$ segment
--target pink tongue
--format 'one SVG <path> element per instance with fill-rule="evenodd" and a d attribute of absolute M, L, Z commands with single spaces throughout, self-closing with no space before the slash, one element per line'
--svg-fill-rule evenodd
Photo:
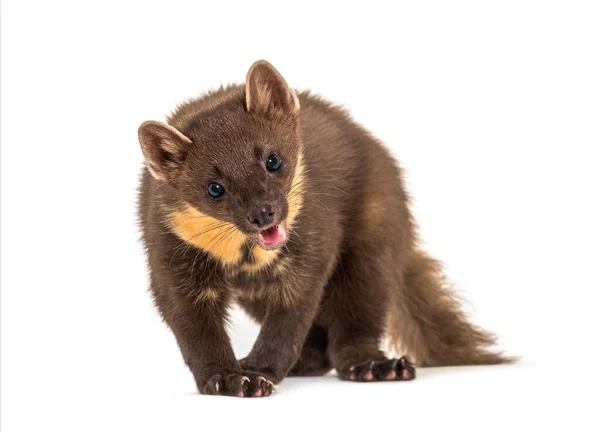
<path fill-rule="evenodd" d="M 266 230 L 261 231 L 260 234 L 264 242 L 269 243 L 273 243 L 279 240 L 280 238 L 280 234 L 277 225 Z"/>

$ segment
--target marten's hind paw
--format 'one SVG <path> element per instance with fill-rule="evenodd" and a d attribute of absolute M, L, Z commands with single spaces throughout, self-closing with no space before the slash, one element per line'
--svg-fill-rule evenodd
<path fill-rule="evenodd" d="M 343 371 L 338 370 L 338 376 L 343 380 L 363 382 L 384 381 L 404 381 L 413 380 L 416 376 L 414 365 L 405 357 L 381 361 L 373 361 L 365 362 L 345 368 Z"/>

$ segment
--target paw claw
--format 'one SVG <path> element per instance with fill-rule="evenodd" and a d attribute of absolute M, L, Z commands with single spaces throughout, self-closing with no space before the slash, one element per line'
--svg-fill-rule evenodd
<path fill-rule="evenodd" d="M 255 372 L 247 371 L 242 372 L 236 372 L 222 375 L 217 374 L 208 379 L 201 391 L 201 393 L 224 396 L 247 397 L 259 397 L 268 396 L 273 390 L 268 387 L 274 385 L 269 380 Z"/>
<path fill-rule="evenodd" d="M 374 377 L 373 373 L 372 371 L 375 364 L 375 361 L 371 361 L 368 368 L 367 372 L 364 373 L 363 379 L 367 381 L 372 381 Z"/>

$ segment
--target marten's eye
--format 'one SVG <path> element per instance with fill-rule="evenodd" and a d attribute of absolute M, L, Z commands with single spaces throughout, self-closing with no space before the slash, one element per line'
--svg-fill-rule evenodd
<path fill-rule="evenodd" d="M 224 188 L 218 183 L 210 183 L 208 186 L 208 194 L 213 198 L 217 198 L 221 196 L 224 192 Z"/>
<path fill-rule="evenodd" d="M 267 169 L 267 170 L 272 172 L 277 170 L 281 167 L 282 163 L 282 162 L 281 158 L 277 155 L 275 154 L 271 154 L 267 159 L 266 165 Z"/>

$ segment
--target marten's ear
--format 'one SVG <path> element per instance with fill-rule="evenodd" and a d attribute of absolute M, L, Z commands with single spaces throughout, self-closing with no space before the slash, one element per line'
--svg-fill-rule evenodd
<path fill-rule="evenodd" d="M 187 155 L 187 148 L 192 142 L 190 139 L 173 127 L 165 123 L 154 121 L 146 121 L 139 127 L 138 132 L 139 141 L 149 170 L 156 179 L 161 180 L 166 180 L 171 172 L 176 171 Z"/>
<path fill-rule="evenodd" d="M 285 80 L 275 68 L 268 62 L 264 60 L 259 60 L 252 65 L 247 73 L 245 89 L 246 105 L 248 112 L 253 112 L 264 114 L 278 111 L 289 114 L 296 114 L 299 110 L 299 104 L 298 99 L 294 91 L 289 88 Z"/>

